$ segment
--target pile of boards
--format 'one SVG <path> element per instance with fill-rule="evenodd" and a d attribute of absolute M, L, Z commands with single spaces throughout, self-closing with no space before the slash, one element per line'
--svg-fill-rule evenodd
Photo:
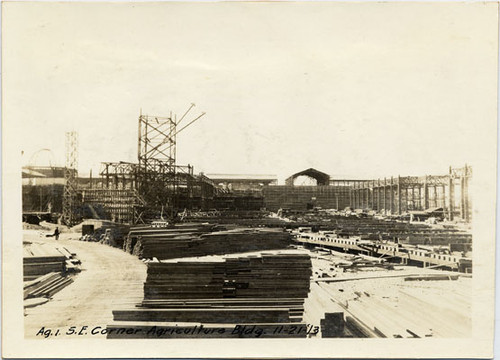
<path fill-rule="evenodd" d="M 80 270 L 79 266 L 80 262 L 74 253 L 72 253 L 62 246 L 54 246 L 50 244 L 26 243 L 23 247 L 23 273 L 24 281 L 33 280 L 43 275 L 54 272 L 64 273 L 73 272 L 79 272 Z"/>
<path fill-rule="evenodd" d="M 130 229 L 129 225 L 102 220 L 86 220 L 85 222 L 73 228 L 75 231 L 81 231 L 82 235 L 79 241 L 96 242 L 100 242 L 107 245 L 115 247 L 122 248 L 124 245 L 125 240 Z"/>
<path fill-rule="evenodd" d="M 72 278 L 65 276 L 58 272 L 52 272 L 30 281 L 25 281 L 23 286 L 24 304 L 25 308 L 37 306 L 47 302 L 53 295 L 73 282 Z"/>
<path fill-rule="evenodd" d="M 139 329 L 146 324 L 167 327 L 177 326 L 177 323 L 186 323 L 185 326 L 199 324 L 206 326 L 218 325 L 227 328 L 260 326 L 279 330 L 266 332 L 263 337 L 306 337 L 306 331 L 300 332 L 287 331 L 291 328 L 306 327 L 302 322 L 304 307 L 304 299 L 308 294 L 310 286 L 311 268 L 311 260 L 308 254 L 295 250 L 282 250 L 278 251 L 249 253 L 236 255 L 210 256 L 195 259 L 190 258 L 152 262 L 148 262 L 147 278 L 144 287 L 144 301 L 134 309 L 116 310 L 113 313 L 115 323 L 108 326 L 108 330 L 129 327 Z M 109 338 L 128 337 L 156 337 L 143 331 L 131 334 L 112 331 L 107 333 Z M 213 337 L 255 337 L 255 333 L 251 332 L 222 331 Z M 190 337 L 203 337 L 207 335 L 203 334 L 189 334 Z"/>
<path fill-rule="evenodd" d="M 191 223 L 181 223 L 174 226 L 162 227 L 140 226 L 132 227 L 124 241 L 123 246 L 123 250 L 129 253 L 133 253 L 136 244 L 139 239 L 143 240 L 144 243 L 149 240 L 153 241 L 158 240 L 168 240 L 180 236 L 188 236 L 192 237 L 218 230 L 222 230 L 226 229 L 215 225 Z"/>
<path fill-rule="evenodd" d="M 184 233 L 177 234 L 173 232 L 160 233 L 153 236 L 144 235 L 137 238 L 132 253 L 137 256 L 144 258 L 171 259 L 185 257 L 197 257 L 211 255 L 218 255 L 230 253 L 238 253 L 265 250 L 283 249 L 290 245 L 291 238 L 289 233 L 279 229 L 239 228 L 238 229 L 204 233 L 199 234 L 189 233 Z"/>
<path fill-rule="evenodd" d="M 208 298 L 255 298 L 306 297 L 309 291 L 309 281 L 311 274 L 311 261 L 309 255 L 295 250 L 286 250 L 281 251 L 240 256 L 236 255 L 216 256 L 197 259 L 183 259 L 160 262 L 148 262 L 147 278 L 144 287 L 145 299 L 160 299 L 164 298 L 173 299 L 185 298 L 189 299 Z"/>

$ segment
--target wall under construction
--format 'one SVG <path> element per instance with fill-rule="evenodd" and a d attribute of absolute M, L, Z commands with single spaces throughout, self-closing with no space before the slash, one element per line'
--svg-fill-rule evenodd
<path fill-rule="evenodd" d="M 350 186 L 331 186 L 327 185 L 313 186 L 293 186 L 286 185 L 282 186 L 270 186 L 263 188 L 264 206 L 267 210 L 276 211 L 281 208 L 285 208 L 295 210 L 305 210 L 309 208 L 318 207 L 333 209 L 343 209 L 350 205 Z"/>
<path fill-rule="evenodd" d="M 375 210 L 381 212 L 400 215 L 406 212 L 431 209 L 432 208 L 443 208 L 448 219 L 452 220 L 457 216 L 467 221 L 471 218 L 472 207 L 468 189 L 472 176 L 472 168 L 466 165 L 465 167 L 454 169 L 450 167 L 448 175 L 433 176 L 429 175 L 421 176 L 394 177 L 374 180 L 367 180 L 356 183 L 351 192 L 351 207 L 356 208 Z"/>

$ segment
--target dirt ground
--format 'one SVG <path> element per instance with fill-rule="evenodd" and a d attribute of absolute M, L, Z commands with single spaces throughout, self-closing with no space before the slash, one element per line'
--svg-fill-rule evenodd
<path fill-rule="evenodd" d="M 146 265 L 137 258 L 118 249 L 97 243 L 78 241 L 79 234 L 63 232 L 58 241 L 44 237 L 44 233 L 38 230 L 24 230 L 23 241 L 62 245 L 72 252 L 82 261 L 81 267 L 82 271 L 74 276 L 74 282 L 56 294 L 48 303 L 25 310 L 25 334 L 27 338 L 36 337 L 41 329 L 47 330 L 52 329 L 54 334 L 58 328 L 61 339 L 67 336 L 78 336 L 69 329 L 74 326 L 78 334 L 84 325 L 89 327 L 82 331 L 82 336 L 98 327 L 105 327 L 112 322 L 112 310 L 132 307 L 143 300 L 143 283 L 146 277 Z M 95 337 L 99 334 L 90 334 Z"/>
<path fill-rule="evenodd" d="M 471 279 L 464 277 L 454 281 L 431 281 L 405 282 L 403 274 L 428 273 L 444 273 L 437 270 L 404 267 L 393 270 L 370 270 L 357 273 L 342 273 L 332 267 L 333 258 L 329 259 L 312 253 L 314 279 L 322 278 L 321 274 L 335 278 L 352 278 L 352 280 L 334 283 L 312 281 L 310 294 L 305 303 L 305 321 L 310 324 L 318 325 L 325 312 L 347 311 L 371 328 L 376 327 L 390 338 L 400 334 L 409 338 L 410 332 L 423 337 L 462 337 L 470 335 L 471 328 L 470 313 L 470 293 Z M 36 242 L 64 246 L 81 260 L 81 273 L 74 275 L 74 282 L 56 294 L 48 303 L 25 310 L 25 333 L 28 338 L 43 337 L 42 333 L 54 335 L 58 329 L 60 338 L 75 337 L 105 337 L 97 329 L 103 329 L 112 322 L 112 310 L 132 308 L 143 300 L 143 286 L 146 276 L 146 265 L 139 259 L 118 249 L 97 243 L 78 241 L 79 234 L 65 230 L 58 241 L 44 236 L 48 231 L 30 229 L 24 231 L 24 241 Z M 353 280 L 359 278 L 373 277 L 372 279 Z"/>

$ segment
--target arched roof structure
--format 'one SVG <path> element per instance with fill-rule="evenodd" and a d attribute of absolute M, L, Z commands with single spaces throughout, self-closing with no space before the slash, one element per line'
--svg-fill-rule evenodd
<path fill-rule="evenodd" d="M 307 176 L 312 178 L 316 180 L 317 181 L 317 185 L 329 185 L 330 177 L 328 174 L 322 172 L 312 168 L 311 168 L 304 170 L 295 174 L 294 174 L 285 180 L 286 185 L 293 186 L 294 181 L 297 177 L 302 176 Z"/>

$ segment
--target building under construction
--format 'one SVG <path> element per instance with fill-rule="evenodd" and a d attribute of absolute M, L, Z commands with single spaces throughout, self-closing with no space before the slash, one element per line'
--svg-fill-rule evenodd
<path fill-rule="evenodd" d="M 26 216 L 35 214 L 61 213 L 63 221 L 68 224 L 73 224 L 85 218 L 107 219 L 121 223 L 148 223 L 156 219 L 174 219 L 179 212 L 192 211 L 227 210 L 233 211 L 284 210 L 300 211 L 317 208 L 341 210 L 347 208 L 373 211 L 386 215 L 420 214 L 438 209 L 443 217 L 451 220 L 458 218 L 468 222 L 471 218 L 471 204 L 468 187 L 472 177 L 472 167 L 450 168 L 446 174 L 415 176 L 397 176 L 381 179 L 348 179 L 334 178 L 323 172 L 311 168 L 294 174 L 287 178 L 284 185 L 279 185 L 275 175 L 210 174 L 195 174 L 193 166 L 176 164 L 176 135 L 200 118 L 203 114 L 184 125 L 183 121 L 193 106 L 178 120 L 173 116 L 165 117 L 140 115 L 138 121 L 138 159 L 137 163 L 125 162 L 102 162 L 99 177 L 79 177 L 77 170 L 77 133 L 67 133 L 66 144 L 67 155 L 65 168 L 30 166 L 23 169 L 23 211 Z M 308 177 L 314 184 L 305 185 L 297 184 L 297 178 Z"/>
<path fill-rule="evenodd" d="M 340 178 L 312 168 L 295 173 L 280 186 L 274 174 L 196 174 L 193 166 L 176 164 L 177 134 L 204 115 L 186 121 L 193 104 L 182 117 L 140 115 L 138 121 L 137 162 L 102 162 L 98 177 L 78 175 L 78 135 L 74 132 L 66 133 L 66 167 L 31 165 L 23 169 L 23 213 L 25 228 L 23 263 L 26 335 L 31 337 L 43 326 L 59 327 L 62 319 L 71 319 L 70 325 L 84 323 L 107 338 L 198 338 L 207 336 L 222 338 L 387 338 L 461 337 L 470 335 L 470 286 L 472 267 L 471 203 L 468 187 L 472 179 L 472 167 L 450 168 L 442 174 L 368 179 Z M 45 313 L 42 306 L 58 291 L 58 302 L 52 302 Z M 81 281 L 80 269 L 86 269 L 87 281 Z M 53 224 L 58 219 L 68 226 Z"/>

